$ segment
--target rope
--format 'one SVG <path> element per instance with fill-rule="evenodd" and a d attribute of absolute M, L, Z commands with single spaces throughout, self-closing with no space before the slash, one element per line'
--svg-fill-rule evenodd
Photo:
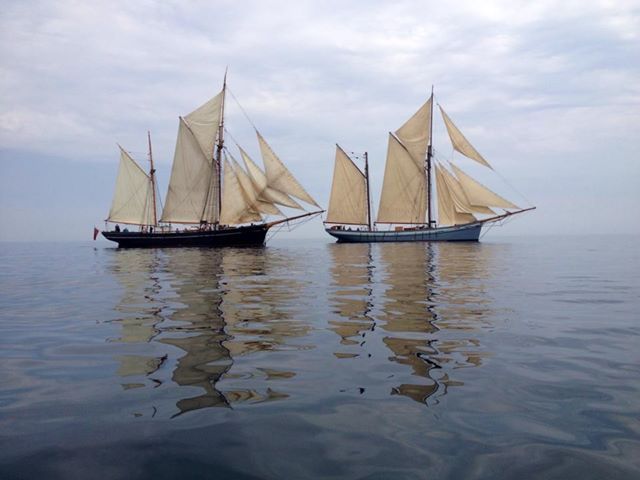
<path fill-rule="evenodd" d="M 245 117 L 254 129 L 254 130 L 258 131 L 257 128 L 250 118 L 247 113 L 238 100 L 232 91 L 227 87 L 227 89 Z"/>

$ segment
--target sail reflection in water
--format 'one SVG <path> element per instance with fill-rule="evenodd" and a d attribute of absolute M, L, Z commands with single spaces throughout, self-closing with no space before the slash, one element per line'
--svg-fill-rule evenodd
<path fill-rule="evenodd" d="M 287 394 L 274 385 L 295 376 L 294 372 L 281 367 L 275 358 L 272 365 L 256 362 L 238 362 L 242 357 L 254 355 L 264 351 L 274 352 L 309 348 L 290 340 L 306 335 L 309 327 L 296 321 L 287 305 L 294 304 L 301 288 L 298 281 L 286 275 L 293 259 L 283 257 L 280 251 L 257 249 L 185 249 L 146 251 L 115 251 L 115 266 L 112 271 L 125 290 L 117 310 L 125 314 L 129 306 L 136 315 L 119 319 L 123 333 L 116 341 L 146 344 L 147 349 L 165 351 L 157 356 L 125 355 L 118 357 L 121 366 L 117 372 L 124 377 L 149 378 L 165 361 L 172 366 L 171 381 L 182 387 L 197 387 L 201 394 L 186 397 L 182 393 L 176 403 L 179 413 L 215 406 L 228 406 L 239 401 L 258 402 L 287 398 Z M 162 345 L 176 347 L 182 354 L 166 349 Z M 156 378 L 151 378 L 153 387 L 162 382 Z M 145 386 L 141 382 L 125 386 Z M 223 375 L 225 387 L 219 386 Z"/>
<path fill-rule="evenodd" d="M 334 354 L 340 358 L 369 357 L 379 351 L 375 341 L 382 345 L 387 353 L 387 366 L 381 365 L 379 359 L 368 360 L 372 368 L 384 371 L 389 393 L 405 396 L 419 402 L 426 402 L 433 394 L 444 395 L 449 386 L 462 384 L 453 373 L 456 368 L 481 365 L 485 353 L 472 333 L 487 324 L 491 315 L 484 293 L 483 281 L 487 274 L 486 264 L 491 247 L 478 244 L 461 245 L 451 244 L 390 243 L 386 244 L 333 244 L 330 249 L 333 262 L 331 268 L 333 286 L 330 301 L 333 314 L 329 327 L 340 336 L 340 346 Z"/>

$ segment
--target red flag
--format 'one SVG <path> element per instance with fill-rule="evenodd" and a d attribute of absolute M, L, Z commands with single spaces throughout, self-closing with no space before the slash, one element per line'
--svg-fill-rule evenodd
<path fill-rule="evenodd" d="M 94 228 L 93 235 L 93 240 L 95 241 L 99 233 L 99 228 L 98 230 L 95 226 Z"/>

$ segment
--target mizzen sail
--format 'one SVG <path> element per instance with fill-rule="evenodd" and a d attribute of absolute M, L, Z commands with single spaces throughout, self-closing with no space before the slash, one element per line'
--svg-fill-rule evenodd
<path fill-rule="evenodd" d="M 141 225 L 154 225 L 154 215 L 153 190 L 150 177 L 140 167 L 126 151 L 120 147 L 121 154 L 115 190 L 111 208 L 107 220 L 113 222 Z"/>
<path fill-rule="evenodd" d="M 367 203 L 366 180 L 364 175 L 360 170 L 340 147 L 336 144 L 336 153 L 333 180 L 331 193 L 326 221 L 330 223 L 359 224 L 367 224 Z"/>

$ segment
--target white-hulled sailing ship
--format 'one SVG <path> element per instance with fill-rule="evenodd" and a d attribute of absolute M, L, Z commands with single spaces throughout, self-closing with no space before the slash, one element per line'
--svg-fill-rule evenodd
<path fill-rule="evenodd" d="M 332 188 L 325 226 L 326 231 L 340 242 L 454 241 L 478 241 L 483 226 L 501 222 L 512 216 L 535 208 L 521 208 L 495 193 L 470 176 L 451 161 L 446 163 L 434 157 L 432 145 L 433 92 L 426 103 L 394 133 L 390 132 L 383 184 L 376 222 L 372 220 L 367 153 L 364 154 L 364 173 L 343 149 L 337 144 Z M 449 136 L 454 150 L 488 168 L 494 169 L 471 144 L 439 106 Z M 435 171 L 437 198 L 437 222 L 432 207 L 433 202 L 432 175 Z"/>
<path fill-rule="evenodd" d="M 276 225 L 321 213 L 321 210 L 266 222 L 263 215 L 285 217 L 278 206 L 304 210 L 297 200 L 319 207 L 274 152 L 256 128 L 256 133 L 265 169 L 261 169 L 238 144 L 244 169 L 224 144 L 225 129 L 224 121 L 226 77 L 221 92 L 188 115 L 180 117 L 176 147 L 168 189 L 160 218 L 157 217 L 157 192 L 150 137 L 149 142 L 150 171 L 144 171 L 125 150 L 120 147 L 120 163 L 112 205 L 106 223 L 114 225 L 112 230 L 102 232 L 104 237 L 123 247 L 229 246 L 262 245 L 269 229 Z M 128 225 L 132 228 L 121 228 L 119 224 Z M 184 228 L 173 228 L 177 224 Z"/>

